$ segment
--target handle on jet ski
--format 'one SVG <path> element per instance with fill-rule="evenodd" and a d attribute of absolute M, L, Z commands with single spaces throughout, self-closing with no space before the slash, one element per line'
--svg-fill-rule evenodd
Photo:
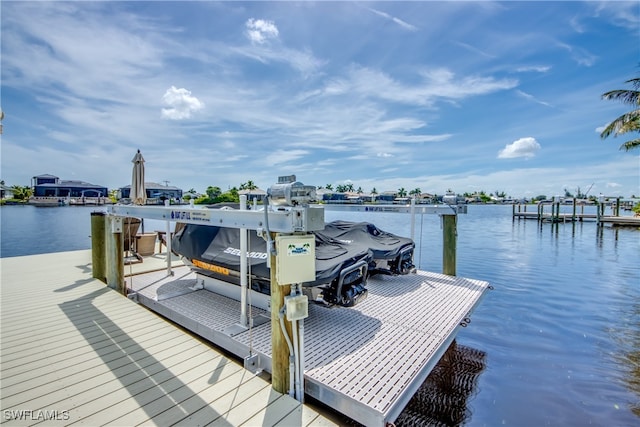
<path fill-rule="evenodd" d="M 341 299 L 342 295 L 342 290 L 344 279 L 348 274 L 361 268 L 363 268 L 363 277 L 366 278 L 368 271 L 368 265 L 365 260 L 361 260 L 356 263 L 342 270 L 341 270 L 338 281 L 337 288 L 336 297 Z"/>

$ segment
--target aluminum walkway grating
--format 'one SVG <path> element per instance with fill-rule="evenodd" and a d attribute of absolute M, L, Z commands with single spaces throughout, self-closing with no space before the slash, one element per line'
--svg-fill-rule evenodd
<path fill-rule="evenodd" d="M 404 276 L 375 276 L 367 282 L 368 298 L 354 308 L 328 307 L 310 304 L 308 318 L 304 321 L 305 367 L 305 393 L 365 425 L 382 425 L 395 420 L 411 397 L 423 382 L 453 340 L 460 326 L 469 316 L 489 287 L 487 282 L 422 271 Z M 223 331 L 239 322 L 240 302 L 207 291 L 189 289 L 197 283 L 196 276 L 185 267 L 174 269 L 175 275 L 167 277 L 164 271 L 133 277 L 132 288 L 138 293 L 141 303 L 209 340 L 242 357 L 249 355 L 249 349 L 260 355 L 262 368 L 270 372 L 271 338 L 270 321 L 246 331 L 230 336 Z M 253 307 L 252 316 L 269 316 L 269 312 Z"/>

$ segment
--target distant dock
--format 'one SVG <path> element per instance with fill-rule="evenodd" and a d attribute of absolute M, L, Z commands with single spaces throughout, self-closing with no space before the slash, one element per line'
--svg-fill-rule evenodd
<path fill-rule="evenodd" d="M 573 199 L 571 206 L 571 212 L 560 212 L 561 203 L 558 201 L 550 201 L 540 202 L 534 205 L 520 204 L 514 204 L 512 213 L 513 219 L 532 219 L 541 222 L 563 223 L 570 222 L 594 221 L 600 226 L 607 224 L 614 226 L 635 226 L 640 227 L 640 217 L 619 215 L 623 205 L 618 198 L 614 204 L 610 204 L 613 211 L 613 215 L 605 215 L 604 211 L 607 205 L 601 201 L 595 205 L 596 213 L 584 213 L 585 204 Z M 533 209 L 528 211 L 528 207 Z"/>

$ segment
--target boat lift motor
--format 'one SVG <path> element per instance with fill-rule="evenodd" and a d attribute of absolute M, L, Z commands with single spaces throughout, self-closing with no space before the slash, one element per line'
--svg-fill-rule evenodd
<path fill-rule="evenodd" d="M 313 201 L 316 201 L 316 191 L 315 186 L 305 185 L 295 180 L 295 175 L 279 177 L 278 183 L 273 185 L 268 189 L 267 193 L 269 197 L 269 201 L 276 206 L 287 206 L 306 205 Z"/>

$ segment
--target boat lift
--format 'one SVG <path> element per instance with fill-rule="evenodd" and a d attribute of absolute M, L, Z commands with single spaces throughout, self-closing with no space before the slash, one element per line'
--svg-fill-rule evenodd
<path fill-rule="evenodd" d="M 228 349 L 231 341 L 235 339 L 232 350 L 251 348 L 251 327 L 255 338 L 262 334 L 256 355 L 245 356 L 245 368 L 254 371 L 265 369 L 271 372 L 273 389 L 281 393 L 288 392 L 302 402 L 305 392 L 365 425 L 383 425 L 394 420 L 453 340 L 458 329 L 470 321 L 469 316 L 489 286 L 486 282 L 455 277 L 455 264 L 456 214 L 467 212 L 465 205 L 416 205 L 414 201 L 409 205 L 317 205 L 308 203 L 315 194 L 315 188 L 296 182 L 281 181 L 269 190 L 274 205 L 261 211 L 246 209 L 246 196 L 241 196 L 241 210 L 208 209 L 194 206 L 148 206 L 114 205 L 107 208 L 108 214 L 116 223 L 124 217 L 131 216 L 166 221 L 167 236 L 171 236 L 171 222 L 178 222 L 241 229 L 241 265 L 240 320 L 224 330 L 222 335 L 213 330 L 204 334 L 205 338 L 222 337 L 219 344 Z M 386 316 L 398 308 L 389 311 L 388 297 L 381 302 L 365 301 L 373 311 L 337 308 L 309 307 L 305 297 L 296 293 L 297 283 L 308 281 L 308 271 L 315 271 L 312 263 L 300 268 L 299 258 L 286 260 L 287 252 L 276 245 L 283 236 L 288 244 L 315 242 L 304 237 L 311 232 L 324 229 L 324 209 L 339 210 L 411 213 L 411 237 L 414 238 L 415 214 L 439 214 L 443 221 L 443 275 L 419 271 L 414 275 L 372 281 L 371 286 L 383 292 L 401 292 L 392 298 L 407 297 L 410 307 L 398 311 L 414 324 L 421 318 L 436 328 L 418 332 L 413 328 L 392 332 L 396 328 L 406 328 L 408 321 L 388 320 Z M 368 363 L 374 360 L 388 360 L 403 367 L 404 372 L 398 372 L 399 367 L 387 366 L 379 376 L 401 375 L 396 385 L 391 385 L 393 393 L 387 396 L 387 391 L 354 390 L 336 370 L 341 370 L 339 360 L 331 362 L 314 341 L 309 342 L 309 372 L 305 371 L 304 319 L 311 314 L 307 334 L 317 331 L 319 321 L 343 323 L 350 314 L 374 326 L 382 335 L 374 339 L 373 332 L 366 332 L 372 341 L 365 345 L 377 348 Z M 247 265 L 246 230 L 254 230 L 265 238 L 271 267 L 271 309 L 270 345 L 263 340 L 270 331 L 267 324 L 256 325 L 247 315 Z M 379 343 L 377 339 L 392 340 L 401 347 L 418 346 L 404 354 L 385 356 L 386 343 Z M 148 305 L 162 314 L 171 313 L 166 307 L 159 309 L 158 295 L 144 295 Z M 171 256 L 171 241 L 167 238 L 167 271 L 165 282 L 172 280 Z M 417 289 L 429 292 L 435 288 L 441 288 L 438 295 L 430 295 L 424 300 L 410 294 Z M 407 334 L 408 343 L 398 341 L 398 333 Z M 283 312 L 289 321 L 287 327 L 280 327 Z M 171 320 L 183 318 L 190 309 L 186 308 Z M 363 345 L 347 336 L 348 345 Z M 376 372 L 363 373 L 361 369 L 357 375 L 375 376 Z M 152 281 L 157 287 L 162 285 L 155 275 Z M 381 382 L 374 379 L 372 387 L 382 387 Z M 446 299 L 453 301 L 450 306 L 440 303 Z M 427 358 L 407 362 L 418 355 Z M 190 320 L 197 330 L 199 320 Z M 249 345 L 245 346 L 247 329 L 249 333 Z M 398 280 L 397 287 L 388 280 Z M 188 287 L 193 293 L 197 285 Z M 156 292 L 146 285 L 148 292 Z M 308 263 L 316 260 L 308 257 Z M 448 322 L 440 322 L 448 316 Z M 240 350 L 236 354 L 243 357 Z"/>

